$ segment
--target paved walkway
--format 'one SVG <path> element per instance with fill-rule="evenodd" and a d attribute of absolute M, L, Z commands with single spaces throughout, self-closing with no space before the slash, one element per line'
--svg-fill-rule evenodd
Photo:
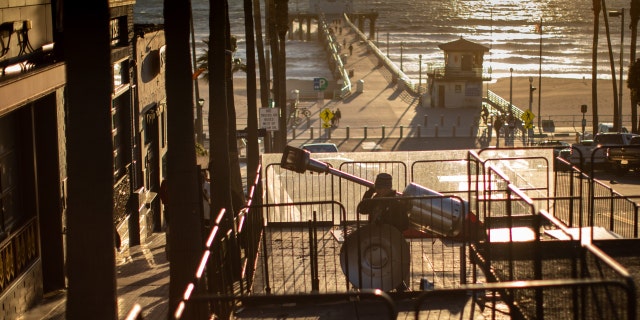
<path fill-rule="evenodd" d="M 143 309 L 144 319 L 150 319 L 154 320 L 167 319 L 169 290 L 169 264 L 166 258 L 165 248 L 166 240 L 165 232 L 153 234 L 144 244 L 130 248 L 128 244 L 128 239 L 124 237 L 121 251 L 116 253 L 116 259 L 118 318 L 123 320 L 136 303 L 141 305 Z M 49 294 L 36 306 L 18 319 L 23 320 L 56 319 L 65 319 L 66 303 L 66 290 Z"/>

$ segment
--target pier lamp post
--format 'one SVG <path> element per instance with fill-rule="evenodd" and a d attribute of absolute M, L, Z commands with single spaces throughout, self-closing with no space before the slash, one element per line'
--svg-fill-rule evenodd
<path fill-rule="evenodd" d="M 389 32 L 387 32 L 387 38 L 386 36 L 387 40 L 386 42 L 387 52 L 387 58 L 389 58 Z"/>
<path fill-rule="evenodd" d="M 624 15 L 625 9 L 623 8 L 619 10 L 613 10 L 609 11 L 609 17 L 621 17 L 621 23 L 620 27 L 621 31 L 620 38 L 620 59 L 619 63 L 620 68 L 619 75 L 620 73 L 619 83 L 618 106 L 618 118 L 614 120 L 614 125 L 621 133 L 622 129 L 622 97 L 623 93 L 622 91 L 623 77 L 624 79 L 623 70 L 623 54 L 624 46 L 623 48 L 624 30 Z"/>
<path fill-rule="evenodd" d="M 509 114 L 512 114 L 512 105 L 513 107 L 512 100 L 513 82 L 513 68 L 510 68 L 510 91 L 509 108 Z"/>
<path fill-rule="evenodd" d="M 533 93 L 536 89 L 533 85 L 533 77 L 529 76 L 529 104 L 528 109 L 531 114 L 532 111 Z M 529 125 L 528 131 L 529 143 L 531 144 L 532 139 L 533 135 L 533 128 L 532 123 L 531 123 L 533 119 L 531 119 Z"/>
<path fill-rule="evenodd" d="M 418 90 L 418 94 L 421 94 L 421 89 L 422 71 L 422 54 L 419 54 L 419 77 Z"/>
<path fill-rule="evenodd" d="M 404 42 L 401 42 L 400 51 L 400 71 L 403 71 L 403 48 Z"/>

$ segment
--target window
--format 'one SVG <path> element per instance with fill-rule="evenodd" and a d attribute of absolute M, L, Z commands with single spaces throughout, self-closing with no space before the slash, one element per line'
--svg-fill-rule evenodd
<path fill-rule="evenodd" d="M 16 122 L 19 121 L 19 117 L 14 114 L 3 117 L 0 117 L 0 233 L 6 232 L 10 227 L 16 223 L 23 211 L 21 197 L 21 182 L 19 178 L 20 166 L 19 155 L 20 145 L 16 142 L 20 140 L 19 133 Z"/>
<path fill-rule="evenodd" d="M 124 85 L 126 85 L 129 83 L 128 64 L 128 60 L 123 60 L 113 64 L 113 79 L 114 91 L 115 91 Z"/>
<path fill-rule="evenodd" d="M 110 31 L 111 47 L 115 47 L 123 45 L 126 45 L 126 37 L 127 33 L 126 26 L 126 16 L 118 17 L 110 20 Z"/>
<path fill-rule="evenodd" d="M 112 118 L 112 131 L 113 153 L 113 158 L 114 182 L 126 174 L 126 169 L 130 157 L 128 121 L 128 103 L 129 95 L 124 94 L 112 100 L 112 106 L 111 110 Z"/>

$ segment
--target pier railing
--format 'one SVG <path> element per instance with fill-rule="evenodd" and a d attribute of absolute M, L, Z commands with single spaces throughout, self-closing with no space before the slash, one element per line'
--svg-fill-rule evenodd
<path fill-rule="evenodd" d="M 319 28 L 319 37 L 322 43 L 324 44 L 329 56 L 329 66 L 335 77 L 336 77 L 342 80 L 342 84 L 337 95 L 341 98 L 346 97 L 351 92 L 352 86 L 349 75 L 343 64 L 342 58 L 340 55 L 341 47 L 334 34 L 331 33 L 323 14 L 321 14 L 318 22 Z"/>

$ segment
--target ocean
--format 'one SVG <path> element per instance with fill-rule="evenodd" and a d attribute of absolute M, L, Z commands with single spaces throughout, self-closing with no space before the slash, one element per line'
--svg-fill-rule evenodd
<path fill-rule="evenodd" d="M 591 0 L 541 0 L 535 1 L 501 0 L 353 0 L 354 12 L 378 11 L 379 16 L 376 22 L 377 29 L 375 41 L 382 52 L 399 66 L 401 59 L 404 72 L 411 78 L 417 78 L 421 62 L 423 73 L 429 65 L 443 64 L 444 56 L 438 45 L 452 41 L 461 37 L 485 46 L 491 50 L 485 54 L 484 67 L 494 79 L 512 76 L 535 76 L 580 79 L 592 79 L 593 10 Z M 323 64 L 309 65 L 310 61 L 317 60 L 318 52 L 313 52 L 317 42 L 313 41 L 288 40 L 287 45 L 287 76 L 296 77 L 307 74 L 325 66 Z M 136 0 L 135 23 L 163 23 L 162 0 Z M 243 1 L 233 0 L 229 2 L 230 10 L 231 32 L 239 38 L 237 57 L 245 60 Z M 208 38 L 208 1 L 193 0 L 194 22 L 197 49 L 200 53 L 204 45 L 201 40 Z M 604 17 L 601 11 L 598 51 L 598 79 L 611 79 L 611 70 Z M 625 9 L 624 22 L 626 26 L 622 43 L 624 47 L 623 65 L 626 71 L 629 60 L 630 29 L 629 0 L 608 0 L 607 11 Z M 617 78 L 620 67 L 621 17 L 608 17 L 613 59 Z M 290 13 L 307 11 L 309 5 L 307 1 L 291 0 L 289 4 Z M 536 33 L 536 24 L 542 22 L 542 33 Z"/>

